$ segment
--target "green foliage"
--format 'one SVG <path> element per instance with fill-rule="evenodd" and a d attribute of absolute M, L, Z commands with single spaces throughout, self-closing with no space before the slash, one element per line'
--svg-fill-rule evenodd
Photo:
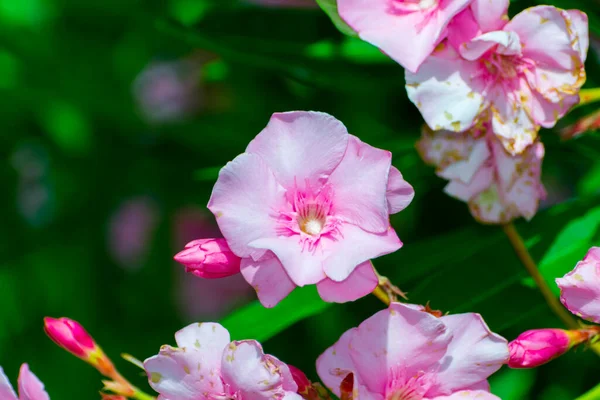
<path fill-rule="evenodd" d="M 319 5 L 331 19 L 335 26 L 344 34 L 353 37 L 357 37 L 357 34 L 347 23 L 343 21 L 339 15 L 337 7 L 337 0 L 316 0 Z"/>

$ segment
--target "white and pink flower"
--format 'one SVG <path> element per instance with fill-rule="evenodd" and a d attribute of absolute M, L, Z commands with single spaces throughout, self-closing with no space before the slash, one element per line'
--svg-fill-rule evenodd
<path fill-rule="evenodd" d="M 574 269 L 562 278 L 557 278 L 556 282 L 561 291 L 561 302 L 574 314 L 582 318 L 596 323 L 600 323 L 600 247 L 592 247 L 582 261 L 578 262 Z"/>
<path fill-rule="evenodd" d="M 19 395 L 18 398 L 3 370 L 0 366 L 0 399 L 5 400 L 50 400 L 49 396 L 44 389 L 44 385 L 30 370 L 27 364 L 22 364 L 18 379 L 18 385 Z"/>
<path fill-rule="evenodd" d="M 391 165 L 391 153 L 368 145 L 348 133 L 344 125 L 330 115 L 315 112 L 274 113 L 268 125 L 249 145 L 245 151 L 221 170 L 208 205 L 214 215 L 231 251 L 241 259 L 241 273 L 255 289 L 262 304 L 268 307 L 274 306 L 297 286 L 316 284 L 322 299 L 333 302 L 353 301 L 369 293 L 377 286 L 378 279 L 370 263 L 371 259 L 396 251 L 402 244 L 389 222 L 389 215 L 405 208 L 412 200 L 414 192 L 398 170 Z"/>
<path fill-rule="evenodd" d="M 473 216 L 482 223 L 503 224 L 519 217 L 530 219 L 537 213 L 539 201 L 545 198 L 546 193 L 541 181 L 541 165 L 544 154 L 544 146 L 538 141 L 522 154 L 514 157 L 508 154 L 491 130 L 489 124 L 478 124 L 480 125 L 464 133 L 457 133 L 443 130 L 436 133 L 424 126 L 422 139 L 417 143 L 417 149 L 425 162 L 437 168 L 437 175 L 450 181 L 444 190 L 447 194 L 467 203 Z"/>
<path fill-rule="evenodd" d="M 416 73 L 406 71 L 407 91 L 410 99 L 419 109 L 428 125 L 435 130 L 443 129 L 459 132 L 467 130 L 491 112 L 493 130 L 511 154 L 520 154 L 535 141 L 540 126 L 550 129 L 574 105 L 579 102 L 579 91 L 586 78 L 584 66 L 589 43 L 587 16 L 578 10 L 562 10 L 549 6 L 538 6 L 524 10 L 499 30 L 482 33 L 461 45 L 462 39 L 441 43 Z M 466 21 L 464 27 L 470 26 Z"/>
<path fill-rule="evenodd" d="M 229 332 L 218 323 L 195 323 L 177 332 L 175 336 L 178 347 L 162 346 L 158 355 L 151 357 L 144 362 L 144 367 L 147 373 L 150 386 L 160 394 L 159 399 L 166 400 L 235 399 L 258 400 L 302 400 L 301 396 L 297 394 L 298 387 L 287 365 L 273 356 L 264 354 L 261 344 L 253 340 L 231 341 Z"/>
<path fill-rule="evenodd" d="M 349 374 L 353 374 L 353 394 L 362 400 L 489 399 L 499 399 L 490 393 L 487 378 L 507 362 L 509 355 L 508 346 L 505 339 L 491 332 L 480 315 L 471 313 L 445 316 L 439 318 L 410 306 L 393 302 L 388 309 L 378 312 L 358 326 L 345 332 L 337 342 L 317 359 L 317 371 L 321 379 L 329 389 L 339 396 L 341 383 Z"/>

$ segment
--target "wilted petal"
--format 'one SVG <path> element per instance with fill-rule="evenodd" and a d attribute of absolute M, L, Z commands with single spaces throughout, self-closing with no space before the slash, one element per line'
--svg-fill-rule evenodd
<path fill-rule="evenodd" d="M 329 302 L 343 303 L 356 300 L 369 294 L 378 286 L 378 278 L 373 268 L 373 264 L 369 261 L 361 264 L 344 280 L 340 282 L 327 278 L 317 284 L 318 293 L 324 301 Z"/>
<path fill-rule="evenodd" d="M 241 268 L 241 272 L 245 279 L 255 290 L 259 300 L 264 307 L 270 308 L 276 305 L 291 292 L 296 286 L 286 273 L 277 257 L 269 253 L 257 261 L 247 258 L 242 259 Z"/>
<path fill-rule="evenodd" d="M 488 106 L 480 92 L 484 89 L 478 81 L 472 78 L 477 75 L 479 67 L 477 63 L 471 62 L 462 58 L 449 46 L 441 44 L 431 56 L 426 59 L 417 73 L 406 72 L 406 86 L 409 99 L 417 106 L 430 128 L 434 130 L 444 129 L 457 132 L 463 131 L 471 127 L 480 113 Z"/>
<path fill-rule="evenodd" d="M 284 380 L 293 393 L 297 390 L 297 386 L 293 380 L 288 367 L 273 356 L 265 355 L 260 344 L 252 339 L 244 341 L 235 341 L 229 344 L 223 354 L 222 365 L 222 373 L 224 381 L 232 392 L 237 393 L 244 399 L 251 400 L 264 400 L 282 397 L 285 393 Z M 284 379 L 285 374 L 289 379 Z"/>

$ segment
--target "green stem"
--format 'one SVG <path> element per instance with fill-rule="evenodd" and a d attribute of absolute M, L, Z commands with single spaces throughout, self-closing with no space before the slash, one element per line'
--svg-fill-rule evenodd
<path fill-rule="evenodd" d="M 599 384 L 587 392 L 577 398 L 576 400 L 596 400 L 600 399 L 600 384 Z"/>
<path fill-rule="evenodd" d="M 600 101 L 600 88 L 591 88 L 589 89 L 584 89 L 580 90 L 580 101 L 579 105 L 585 105 L 593 102 Z"/>
<path fill-rule="evenodd" d="M 132 397 L 133 399 L 142 400 L 156 400 L 156 398 L 152 396 L 147 394 L 136 388 L 133 396 Z"/>

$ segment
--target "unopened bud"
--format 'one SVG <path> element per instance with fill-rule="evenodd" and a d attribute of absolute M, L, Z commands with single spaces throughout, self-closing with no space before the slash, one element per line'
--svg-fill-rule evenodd
<path fill-rule="evenodd" d="M 523 333 L 514 340 L 509 343 L 510 357 L 508 364 L 510 368 L 533 368 L 544 364 L 564 354 L 570 349 L 575 346 L 588 341 L 597 335 L 600 331 L 596 328 L 575 330 L 547 329 L 530 330 Z"/>
<path fill-rule="evenodd" d="M 225 239 L 199 239 L 188 243 L 183 250 L 174 256 L 174 260 L 185 266 L 186 271 L 203 278 L 212 279 L 221 278 L 234 275 L 240 272 L 240 257 L 236 256 L 230 249 Z"/>
<path fill-rule="evenodd" d="M 311 387 L 311 382 L 301 370 L 289 364 L 288 365 L 289 369 L 294 380 L 298 387 L 297 393 L 302 394 L 308 394 Z"/>
<path fill-rule="evenodd" d="M 81 359 L 87 362 L 94 367 L 105 376 L 112 377 L 114 373 L 114 366 L 101 349 L 83 327 L 76 321 L 66 318 L 55 319 L 47 316 L 44 320 L 44 329 L 47 335 L 59 346 Z"/>

